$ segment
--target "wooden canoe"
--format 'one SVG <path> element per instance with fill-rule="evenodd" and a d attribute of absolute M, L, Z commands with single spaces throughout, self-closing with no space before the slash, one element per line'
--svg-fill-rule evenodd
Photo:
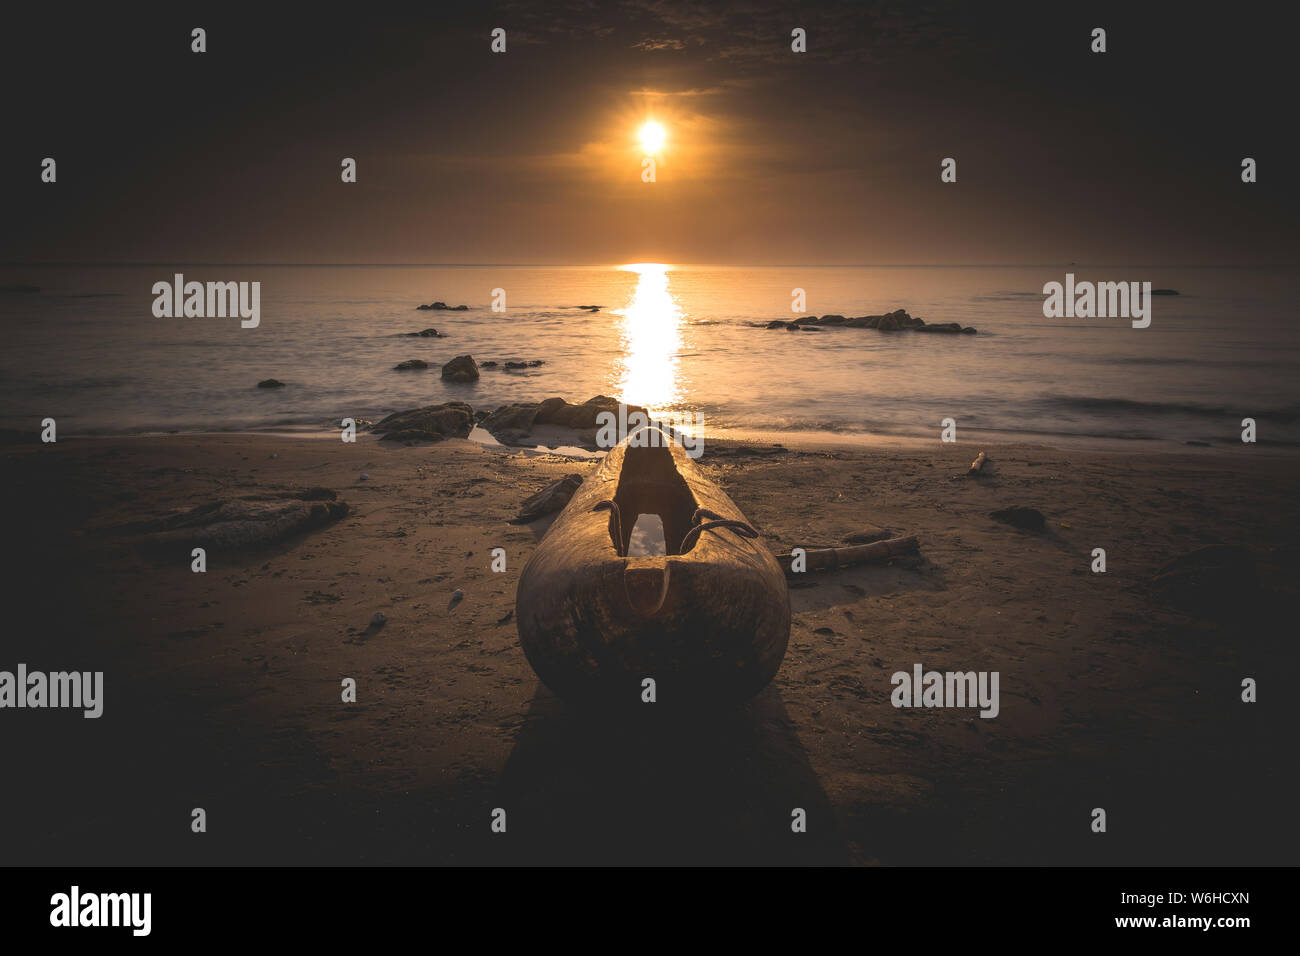
<path fill-rule="evenodd" d="M 656 703 L 702 704 L 735 702 L 754 695 L 772 680 L 785 654 L 792 620 L 784 572 L 728 496 L 698 470 L 682 448 L 653 426 L 634 433 L 610 451 L 595 473 L 583 482 L 522 570 L 517 592 L 516 615 L 519 636 L 529 663 L 547 687 L 572 702 L 641 703 L 645 677 L 654 679 Z M 662 519 L 667 555 L 627 557 L 632 530 L 639 514 L 657 515 Z"/>

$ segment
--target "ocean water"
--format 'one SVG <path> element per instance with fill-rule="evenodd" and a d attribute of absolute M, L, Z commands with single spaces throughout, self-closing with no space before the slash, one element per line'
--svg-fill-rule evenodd
<path fill-rule="evenodd" d="M 1241 418 L 1257 419 L 1261 443 L 1300 444 L 1300 336 L 1294 319 L 1295 272 L 1278 269 L 1114 267 L 814 267 L 608 266 L 530 267 L 486 266 L 191 266 L 1 269 L 0 284 L 37 283 L 40 293 L 0 293 L 0 427 L 34 430 L 45 416 L 58 419 L 60 434 L 271 429 L 329 432 L 345 417 L 377 419 L 393 411 L 457 398 L 481 409 L 556 396 L 579 402 L 601 393 L 664 411 L 698 414 L 705 434 L 938 437 L 941 419 L 955 418 L 961 435 L 1065 441 L 1101 438 L 1166 443 L 1239 441 Z M 1127 319 L 1045 319 L 1042 284 L 1062 280 L 1069 270 L 1081 281 L 1148 281 L 1182 295 L 1154 298 L 1152 326 L 1135 330 Z M 245 330 L 236 318 L 155 318 L 152 286 L 178 272 L 188 281 L 261 281 L 261 325 Z M 872 315 L 902 307 L 926 320 L 975 326 L 980 334 L 952 336 L 845 329 L 795 333 L 754 327 L 774 318 L 790 319 L 795 288 L 805 289 L 808 314 Z M 467 352 L 479 361 L 540 360 L 545 364 L 519 372 L 487 368 L 472 386 L 444 383 L 436 366 Z M 437 300 L 470 306 L 466 312 L 416 311 L 416 305 Z M 430 362 L 428 371 L 396 372 L 392 366 L 411 357 Z M 504 289 L 506 311 L 492 311 L 493 289 Z M 444 338 L 402 337 L 432 325 Z M 284 389 L 257 389 L 265 377 L 287 382 Z"/>

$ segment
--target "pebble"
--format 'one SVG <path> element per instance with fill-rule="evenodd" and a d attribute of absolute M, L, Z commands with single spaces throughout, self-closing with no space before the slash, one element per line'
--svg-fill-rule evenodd
<path fill-rule="evenodd" d="M 372 615 L 371 624 L 375 626 L 383 626 L 386 622 L 386 616 L 381 612 L 376 612 Z"/>

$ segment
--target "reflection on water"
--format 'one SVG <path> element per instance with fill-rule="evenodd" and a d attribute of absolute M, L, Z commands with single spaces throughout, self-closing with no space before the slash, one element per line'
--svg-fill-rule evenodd
<path fill-rule="evenodd" d="M 637 283 L 627 307 L 612 313 L 622 317 L 621 342 L 623 353 L 614 378 L 615 394 L 626 403 L 644 405 L 653 415 L 670 407 L 679 400 L 678 363 L 677 354 L 681 344 L 682 314 L 669 288 L 669 266 L 655 263 L 636 263 L 619 268 L 638 274 Z"/>

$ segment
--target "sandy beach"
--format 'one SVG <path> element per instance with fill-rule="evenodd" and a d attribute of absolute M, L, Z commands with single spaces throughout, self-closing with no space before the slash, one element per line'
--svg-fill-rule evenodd
<path fill-rule="evenodd" d="M 792 581 L 793 633 L 777 680 L 748 706 L 701 717 L 657 713 L 616 721 L 575 713 L 537 682 L 518 645 L 513 614 L 517 576 L 548 523 L 508 524 L 524 499 L 566 473 L 589 473 L 594 462 L 455 439 L 425 445 L 237 434 L 76 439 L 4 448 L 7 542 L 5 667 L 104 671 L 104 716 L 18 710 L 6 716 L 6 819 L 23 822 L 5 840 L 6 863 L 555 863 L 1136 864 L 1282 863 L 1295 857 L 1295 780 L 1285 683 L 1296 658 L 1289 610 L 1296 596 L 1299 461 L 1248 446 L 1167 454 L 1059 450 L 1035 445 L 802 448 L 711 442 L 700 461 L 776 551 L 840 544 L 847 535 L 877 528 L 920 537 L 920 555 Z M 270 548 L 209 556 L 207 572 L 145 550 L 124 526 L 212 500 L 330 488 L 348 515 Z M 994 720 L 968 709 L 895 709 L 889 676 L 919 663 L 928 669 L 999 671 L 1002 707 Z M 1043 532 L 1021 530 L 989 517 L 1011 505 L 1037 508 L 1047 520 Z M 1249 551 L 1226 575 L 1202 564 L 1221 545 Z M 965 467 L 983 449 L 995 463 L 991 475 L 969 479 Z M 1259 680 L 1259 703 L 1241 702 L 1242 678 Z M 1108 833 L 1089 831 L 1092 808 L 1107 809 Z M 807 810 L 808 833 L 791 834 L 791 809 Z M 489 831 L 494 807 L 508 811 L 507 833 Z M 206 809 L 208 832 L 190 832 L 194 807 Z M 357 703 L 341 702 L 340 681 L 356 679 Z M 1096 547 L 1107 550 L 1106 574 L 1089 570 Z M 489 569 L 495 547 L 507 552 L 505 573 Z"/>

